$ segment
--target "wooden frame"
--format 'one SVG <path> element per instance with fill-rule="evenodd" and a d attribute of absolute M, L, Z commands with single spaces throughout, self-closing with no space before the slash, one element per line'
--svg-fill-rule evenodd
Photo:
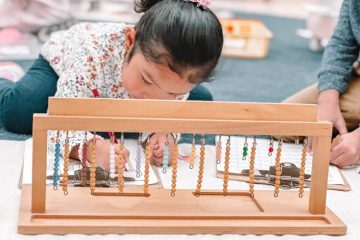
<path fill-rule="evenodd" d="M 78 233 L 207 233 L 298 234 L 320 234 L 341 235 L 346 233 L 346 225 L 326 207 L 326 192 L 332 125 L 327 122 L 316 122 L 316 105 L 253 103 L 204 102 L 190 102 L 151 100 L 78 99 L 49 98 L 49 110 L 47 114 L 35 114 L 33 125 L 33 175 L 32 186 L 23 186 L 18 231 L 25 234 L 52 233 L 59 234 Z M 62 196 L 60 192 L 46 191 L 50 189 L 46 184 L 47 130 L 78 130 L 124 132 L 170 132 L 208 134 L 274 135 L 287 136 L 313 136 L 315 143 L 313 159 L 312 178 L 310 192 L 305 192 L 305 197 L 298 200 L 296 192 L 282 192 L 278 198 L 274 199 L 270 191 L 256 191 L 254 199 L 245 191 L 231 192 L 225 197 L 217 192 L 201 192 L 200 197 L 193 197 L 192 190 L 177 190 L 176 196 L 171 198 L 168 190 L 150 189 L 151 197 L 113 196 L 92 196 L 88 188 L 71 188 L 68 196 Z"/>

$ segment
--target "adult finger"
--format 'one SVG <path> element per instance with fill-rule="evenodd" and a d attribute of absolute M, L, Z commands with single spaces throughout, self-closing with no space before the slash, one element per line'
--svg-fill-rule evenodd
<path fill-rule="evenodd" d="M 348 133 L 348 132 L 345 121 L 343 117 L 341 117 L 334 123 L 334 127 L 338 130 L 341 135 L 343 134 Z"/>
<path fill-rule="evenodd" d="M 346 151 L 344 144 L 340 143 L 338 145 L 334 146 L 330 153 L 330 162 L 332 163 L 338 159 L 341 155 L 345 153 Z"/>
<path fill-rule="evenodd" d="M 330 161 L 330 163 L 335 165 L 339 167 L 340 168 L 342 168 L 346 166 L 347 164 L 348 166 L 347 162 L 348 162 L 350 157 L 349 154 L 345 153 L 344 153 L 340 155 L 336 158 Z"/>

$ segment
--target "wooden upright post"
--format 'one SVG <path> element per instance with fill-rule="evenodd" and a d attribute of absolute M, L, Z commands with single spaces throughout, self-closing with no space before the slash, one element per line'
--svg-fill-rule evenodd
<path fill-rule="evenodd" d="M 324 214 L 326 210 L 326 196 L 327 190 L 328 172 L 330 156 L 331 136 L 322 136 L 320 137 L 314 137 L 314 143 L 315 147 L 314 149 L 312 166 L 311 181 L 310 195 L 309 200 L 309 209 L 310 213 L 315 214 Z"/>
<path fill-rule="evenodd" d="M 41 129 L 41 124 L 39 124 L 40 120 L 34 117 L 33 128 L 33 140 L 37 139 L 33 143 L 33 153 L 32 176 L 32 194 L 31 213 L 45 213 L 46 193 L 46 172 L 47 160 L 46 162 L 47 156 L 47 129 Z"/>

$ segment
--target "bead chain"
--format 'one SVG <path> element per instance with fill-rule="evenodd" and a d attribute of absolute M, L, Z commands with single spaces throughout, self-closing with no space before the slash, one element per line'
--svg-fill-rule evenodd
<path fill-rule="evenodd" d="M 275 179 L 275 184 L 274 197 L 278 197 L 279 191 L 280 182 L 281 172 L 281 167 L 280 162 L 282 147 L 282 141 L 280 138 L 280 142 L 279 140 L 276 156 L 276 163 L 275 168 L 276 172 Z"/>
<path fill-rule="evenodd" d="M 256 146 L 256 139 L 254 136 L 254 139 L 253 144 L 251 148 L 251 152 L 249 166 L 249 192 L 251 197 L 254 197 L 254 166 L 255 162 Z"/>
<path fill-rule="evenodd" d="M 68 195 L 68 179 L 69 161 L 69 141 L 68 132 L 66 132 L 65 147 L 64 162 L 63 179 L 63 183 L 62 187 L 63 189 L 64 195 Z"/>
<path fill-rule="evenodd" d="M 305 167 L 307 152 L 307 139 L 304 139 L 304 142 L 302 151 L 301 164 L 299 178 L 299 198 L 301 198 L 303 197 L 304 189 L 304 183 Z"/>
<path fill-rule="evenodd" d="M 204 170 L 205 151 L 205 140 L 204 135 L 202 135 L 202 139 L 201 143 L 200 152 L 199 171 L 197 185 L 196 192 L 196 196 L 199 197 L 200 195 L 201 188 L 203 176 Z"/>
<path fill-rule="evenodd" d="M 227 140 L 225 154 L 225 160 L 224 171 L 223 188 L 223 194 L 224 196 L 227 195 L 228 188 L 229 172 L 230 154 L 231 149 L 230 148 L 230 135 Z"/>

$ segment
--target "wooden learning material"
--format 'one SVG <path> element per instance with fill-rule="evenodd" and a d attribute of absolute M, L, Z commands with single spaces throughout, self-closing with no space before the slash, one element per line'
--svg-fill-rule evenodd
<path fill-rule="evenodd" d="M 267 29 L 263 22 L 259 20 L 241 19 L 222 19 L 221 22 L 223 28 L 224 36 L 224 45 L 222 54 L 226 57 L 245 58 L 254 58 L 259 59 L 267 57 L 269 50 L 270 41 L 272 37 L 271 31 Z"/>
<path fill-rule="evenodd" d="M 302 187 L 306 188 L 310 187 L 312 164 L 313 159 L 311 154 L 307 154 L 306 149 L 306 143 L 301 142 L 296 139 L 290 139 L 285 137 L 286 141 L 281 143 L 281 161 L 280 165 L 282 170 L 281 173 L 281 188 L 297 188 Z M 255 184 L 275 185 L 276 171 L 275 167 L 276 163 L 276 150 L 279 143 L 284 138 L 269 138 L 261 137 L 256 139 L 257 149 L 255 159 Z M 248 182 L 250 156 L 248 154 L 247 145 L 251 144 L 253 139 L 245 136 L 231 136 L 231 146 L 243 146 L 232 149 L 230 157 L 229 175 L 229 179 Z M 346 191 L 350 191 L 351 187 L 346 180 L 339 169 L 335 166 L 329 165 L 327 188 L 333 190 Z M 216 175 L 222 179 L 224 174 L 225 166 L 223 159 L 225 159 L 225 155 L 222 150 L 216 165 Z M 216 142 L 218 148 L 226 144 L 225 136 L 217 136 Z M 303 182 L 299 182 L 301 170 L 305 172 Z M 336 144 L 336 138 L 332 143 L 332 145 Z"/>
<path fill-rule="evenodd" d="M 33 176 L 32 185 L 23 186 L 21 197 L 18 231 L 25 234 L 51 233 L 56 234 L 81 233 L 87 234 L 124 233 L 158 233 L 221 234 L 230 233 L 253 234 L 296 234 L 303 235 L 318 234 L 341 235 L 346 234 L 346 226 L 326 205 L 326 188 L 330 150 L 332 127 L 331 123 L 316 121 L 316 105 L 284 104 L 175 101 L 145 100 L 87 99 L 66 99 L 50 98 L 48 114 L 34 114 L 33 133 Z M 92 184 L 88 187 L 68 187 L 65 175 L 62 183 L 63 193 L 59 187 L 55 192 L 52 186 L 46 186 L 46 162 L 47 134 L 48 130 L 59 131 L 82 131 L 122 133 L 127 132 L 175 133 L 206 134 L 221 134 L 229 142 L 232 135 L 249 135 L 249 153 L 251 159 L 250 170 L 254 164 L 257 148 L 256 135 L 289 136 L 313 136 L 315 144 L 312 167 L 312 179 L 310 191 L 298 192 L 275 189 L 271 191 L 257 191 L 251 175 L 248 191 L 228 191 L 228 173 L 224 177 L 223 189 L 202 190 L 203 175 L 207 164 L 217 164 L 206 161 L 204 136 L 201 143 L 199 160 L 198 179 L 192 189 L 176 189 L 177 167 L 176 154 L 176 144 L 172 155 L 168 151 L 168 160 L 172 159 L 172 188 L 168 190 L 148 188 L 146 179 L 142 189 L 135 189 L 123 186 L 120 177 L 116 188 L 98 188 Z M 147 140 L 145 150 L 146 159 L 144 175 L 147 180 L 150 152 L 149 140 Z M 91 152 L 91 166 L 95 167 L 95 148 L 96 138 L 87 150 Z M 241 147 L 228 144 L 222 149 L 226 155 L 225 160 L 228 165 L 231 148 Z M 273 148 L 279 163 L 281 160 L 281 145 Z M 119 157 L 117 171 L 121 172 L 124 159 Z M 123 151 L 122 141 L 119 142 L 119 151 Z"/>

